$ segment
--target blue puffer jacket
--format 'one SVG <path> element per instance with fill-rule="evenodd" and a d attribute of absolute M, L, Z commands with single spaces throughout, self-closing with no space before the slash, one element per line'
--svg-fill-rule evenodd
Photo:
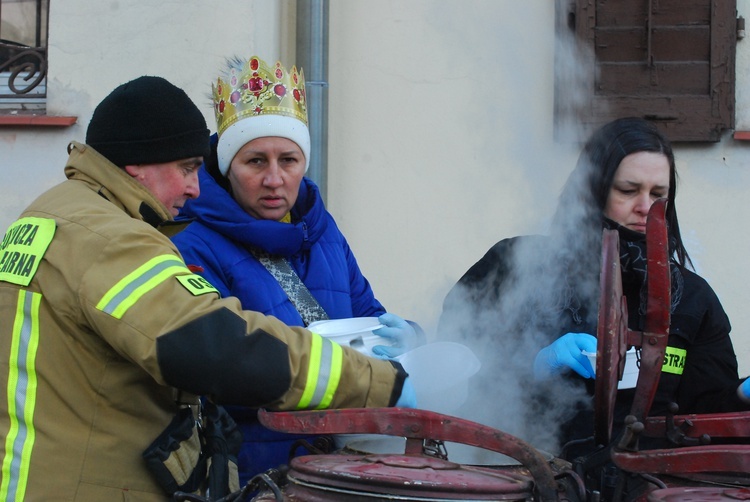
<path fill-rule="evenodd" d="M 309 179 L 303 178 L 297 202 L 293 208 L 291 223 L 255 219 L 246 213 L 205 168 L 200 171 L 201 195 L 184 206 L 181 216 L 196 219 L 173 239 L 188 265 L 202 267 L 200 273 L 225 296 L 234 296 L 240 299 L 244 309 L 257 311 L 277 317 L 288 325 L 302 326 L 303 320 L 277 281 L 249 251 L 246 246 L 257 246 L 272 254 L 285 256 L 310 291 L 331 319 L 341 318 L 379 316 L 386 311 L 375 297 L 369 283 L 361 272 L 349 245 L 325 207 L 316 185 Z M 257 423 L 254 410 L 227 407 L 243 431 L 245 441 L 239 458 L 240 480 L 243 484 L 254 475 L 287 462 L 291 443 L 300 436 L 291 436 L 266 430 Z"/>
<path fill-rule="evenodd" d="M 324 206 L 317 187 L 311 180 L 304 178 L 300 187 L 298 200 L 292 211 L 292 223 L 256 219 L 246 213 L 205 169 L 200 172 L 201 196 L 185 204 L 182 214 L 196 220 L 173 238 L 187 264 L 203 267 L 201 274 L 225 296 L 234 296 L 239 298 L 244 308 L 277 317 L 289 325 L 303 326 L 301 317 L 277 281 L 247 249 L 247 245 L 259 247 L 272 254 L 285 256 L 312 294 L 332 319 L 339 318 L 377 316 L 385 313 L 385 309 L 375 298 L 369 283 L 363 275 L 345 238 Z"/>

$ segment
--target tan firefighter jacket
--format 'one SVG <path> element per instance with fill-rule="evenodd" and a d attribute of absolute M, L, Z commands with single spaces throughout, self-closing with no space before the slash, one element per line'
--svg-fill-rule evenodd
<path fill-rule="evenodd" d="M 405 375 L 400 365 L 367 357 L 300 328 L 291 328 L 270 317 L 242 310 L 234 298 L 220 299 L 211 285 L 188 269 L 159 223 L 173 223 L 168 211 L 145 188 L 90 147 L 73 142 L 65 172 L 68 180 L 47 191 L 32 203 L 5 235 L 0 246 L 0 434 L 3 444 L 0 500 L 61 501 L 168 500 L 145 467 L 141 454 L 168 424 L 179 408 L 178 400 L 195 402 L 195 395 L 208 395 L 221 404 L 237 404 L 283 410 L 312 408 L 377 407 L 393 405 L 399 396 Z"/>

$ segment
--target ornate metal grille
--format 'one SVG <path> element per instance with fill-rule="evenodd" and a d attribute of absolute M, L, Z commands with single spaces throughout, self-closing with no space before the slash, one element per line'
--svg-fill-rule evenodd
<path fill-rule="evenodd" d="M 12 97 L 21 94 L 26 94 L 35 89 L 46 78 L 47 68 L 46 47 L 30 47 L 16 46 L 0 41 L 0 53 L 8 53 L 7 59 L 0 57 L 0 72 L 8 74 L 7 86 L 13 94 L 0 94 L 0 98 Z"/>
<path fill-rule="evenodd" d="M 0 108 L 33 109 L 44 107 L 46 98 L 47 54 L 47 20 L 50 0 L 0 0 L 0 18 L 2 22 L 0 34 Z"/>

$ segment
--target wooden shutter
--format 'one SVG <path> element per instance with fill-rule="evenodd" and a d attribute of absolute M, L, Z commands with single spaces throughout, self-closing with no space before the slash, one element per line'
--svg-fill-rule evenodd
<path fill-rule="evenodd" d="M 736 0 L 564 0 L 558 3 L 558 9 L 564 9 L 558 29 L 572 31 L 585 63 L 582 68 L 581 86 L 586 98 L 578 99 L 575 114 L 589 130 L 621 116 L 639 116 L 654 121 L 672 141 L 719 141 L 723 130 L 734 128 L 735 48 L 737 39 L 736 20 Z M 556 113 L 562 113 L 561 102 L 570 102 L 572 90 L 558 87 L 556 91 Z"/>

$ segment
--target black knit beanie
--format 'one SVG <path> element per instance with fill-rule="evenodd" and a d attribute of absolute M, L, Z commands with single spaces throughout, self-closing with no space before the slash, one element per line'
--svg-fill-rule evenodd
<path fill-rule="evenodd" d="M 119 86 L 108 95 L 96 108 L 87 129 L 86 143 L 120 168 L 127 165 L 162 163 L 199 156 L 207 157 L 210 151 L 209 132 L 203 115 L 183 90 L 160 77 L 143 76 Z"/>

